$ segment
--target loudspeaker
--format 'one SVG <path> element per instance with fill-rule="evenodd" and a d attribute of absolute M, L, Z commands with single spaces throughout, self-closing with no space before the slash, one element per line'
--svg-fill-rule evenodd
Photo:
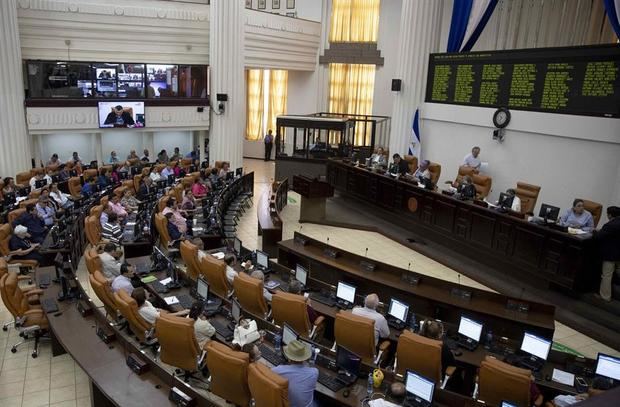
<path fill-rule="evenodd" d="M 216 96 L 216 100 L 219 102 L 227 102 L 228 100 L 228 96 L 227 94 L 223 94 L 217 93 Z"/>
<path fill-rule="evenodd" d="M 392 79 L 391 90 L 393 91 L 397 91 L 397 92 L 401 91 L 401 79 Z"/>

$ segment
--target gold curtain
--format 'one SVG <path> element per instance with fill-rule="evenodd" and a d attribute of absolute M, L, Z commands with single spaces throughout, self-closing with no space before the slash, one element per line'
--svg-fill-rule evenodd
<path fill-rule="evenodd" d="M 269 87 L 268 113 L 267 126 L 267 130 L 272 129 L 275 136 L 276 132 L 276 117 L 286 113 L 287 97 L 287 89 L 288 71 L 284 70 L 270 70 Z"/>
<path fill-rule="evenodd" d="M 329 42 L 377 42 L 379 20 L 380 0 L 333 0 L 330 27 Z"/>
<path fill-rule="evenodd" d="M 254 141 L 258 140 L 262 140 L 263 134 L 264 96 L 263 88 L 264 80 L 264 70 L 251 70 L 253 69 L 247 71 L 247 107 L 246 130 L 246 139 Z"/>

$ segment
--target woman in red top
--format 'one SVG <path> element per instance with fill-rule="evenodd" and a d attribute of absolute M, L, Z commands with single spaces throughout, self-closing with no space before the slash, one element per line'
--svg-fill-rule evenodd
<path fill-rule="evenodd" d="M 201 182 L 200 178 L 196 178 L 193 185 L 191 189 L 194 196 L 195 197 L 199 199 L 205 197 L 208 192 L 208 190 L 206 186 Z"/>

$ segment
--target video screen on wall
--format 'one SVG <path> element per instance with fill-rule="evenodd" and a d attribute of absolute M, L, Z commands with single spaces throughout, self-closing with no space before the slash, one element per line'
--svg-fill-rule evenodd
<path fill-rule="evenodd" d="M 145 111 L 144 102 L 126 101 L 107 101 L 98 103 L 99 121 L 99 128 L 141 128 L 145 127 Z"/>

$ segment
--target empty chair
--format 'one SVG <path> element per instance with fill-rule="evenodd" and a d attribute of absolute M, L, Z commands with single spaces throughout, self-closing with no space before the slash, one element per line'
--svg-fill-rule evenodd
<path fill-rule="evenodd" d="M 592 201 L 584 199 L 582 199 L 583 203 L 584 209 L 591 213 L 593 218 L 594 224 L 594 228 L 596 229 L 601 218 L 603 210 L 603 208 L 602 204 Z"/>
<path fill-rule="evenodd" d="M 248 383 L 250 391 L 256 407 L 289 407 L 288 392 L 288 380 L 285 378 L 273 372 L 270 368 L 263 364 L 259 363 L 251 363 L 248 369 Z"/>
<path fill-rule="evenodd" d="M 223 298 L 227 298 L 230 294 L 231 288 L 226 277 L 226 263 L 209 255 L 205 255 L 198 259 L 197 263 L 199 268 L 199 273 L 206 279 L 210 286 L 210 291 Z"/>
<path fill-rule="evenodd" d="M 89 273 L 90 274 L 94 273 L 97 270 L 101 270 L 101 261 L 98 253 L 96 247 L 91 247 L 85 250 L 84 255 L 86 266 Z"/>
<path fill-rule="evenodd" d="M 118 290 L 114 295 L 114 301 L 120 312 L 127 321 L 131 330 L 140 342 L 147 345 L 150 345 L 156 342 L 153 326 L 140 315 L 137 303 L 128 293 L 123 290 Z"/>
<path fill-rule="evenodd" d="M 233 287 L 239 303 L 244 310 L 257 316 L 262 318 L 268 314 L 269 310 L 268 306 L 263 294 L 263 281 L 256 278 L 251 277 L 244 273 L 240 273 L 233 279 Z"/>
<path fill-rule="evenodd" d="M 81 197 L 81 192 L 82 186 L 80 177 L 71 177 L 68 182 L 68 186 L 69 192 L 70 193 L 72 197 L 77 198 Z"/>
<path fill-rule="evenodd" d="M 177 368 L 184 372 L 183 377 L 187 383 L 194 373 L 202 368 L 202 353 L 196 340 L 194 330 L 194 319 L 165 314 L 161 314 L 156 320 L 155 325 L 155 330 L 160 347 L 160 357 L 161 361 Z"/>
<path fill-rule="evenodd" d="M 474 394 L 474 398 L 484 400 L 487 405 L 501 405 L 503 400 L 508 400 L 512 403 L 519 406 L 531 406 L 534 400 L 530 400 L 530 390 L 531 374 L 530 370 L 518 368 L 488 356 L 482 361 Z"/>
<path fill-rule="evenodd" d="M 306 301 L 303 295 L 300 295 L 278 291 L 272 297 L 272 314 L 274 323 L 282 327 L 285 322 L 302 336 L 313 339 L 319 333 L 323 330 L 324 322 L 324 317 L 320 316 L 316 319 L 314 324 L 311 324 L 308 314 Z"/>
<path fill-rule="evenodd" d="M 412 174 L 414 174 L 418 167 L 418 159 L 416 156 L 412 155 L 406 155 L 402 158 L 407 162 L 408 166 L 408 172 Z"/>
<path fill-rule="evenodd" d="M 87 216 L 84 221 L 85 225 L 85 230 L 86 236 L 89 242 L 93 247 L 99 244 L 101 240 L 101 225 L 98 217 L 92 216 Z"/>
<path fill-rule="evenodd" d="M 112 291 L 110 283 L 99 270 L 96 270 L 89 274 L 89 280 L 92 288 L 96 295 L 102 302 L 106 311 L 106 316 L 115 321 L 119 320 L 118 307 L 115 301 L 113 292 Z"/>
<path fill-rule="evenodd" d="M 390 342 L 386 340 L 380 343 L 378 352 L 376 352 L 375 336 L 374 331 L 374 320 L 360 316 L 354 315 L 349 311 L 341 311 L 336 314 L 334 329 L 336 344 L 343 346 L 352 352 L 362 357 L 365 363 L 373 363 L 378 365 L 389 347 Z"/>
<path fill-rule="evenodd" d="M 523 182 L 518 181 L 515 190 L 515 194 L 520 198 L 521 202 L 521 214 L 531 214 L 533 215 L 537 200 L 541 187 Z"/>
<path fill-rule="evenodd" d="M 187 268 L 187 274 L 191 279 L 195 281 L 198 277 L 200 273 L 198 262 L 198 247 L 189 241 L 187 240 L 180 243 L 180 253 L 183 260 Z"/>
<path fill-rule="evenodd" d="M 228 346 L 214 341 L 210 341 L 207 347 L 207 364 L 211 377 L 210 391 L 216 395 L 226 400 L 239 406 L 248 406 L 251 398 L 248 383 L 249 354 L 244 352 L 239 352 L 231 350 Z"/>
<path fill-rule="evenodd" d="M 408 370 L 412 370 L 426 377 L 434 379 L 443 389 L 455 369 L 452 366 L 447 369 L 445 377 L 443 377 L 442 366 L 442 341 L 427 338 L 416 334 L 408 330 L 403 330 L 398 340 L 394 369 L 398 374 L 403 374 Z"/>
<path fill-rule="evenodd" d="M 434 185 L 436 185 L 439 180 L 441 173 L 441 165 L 437 163 L 431 162 L 429 165 L 428 169 L 431 175 L 431 180 Z"/>

